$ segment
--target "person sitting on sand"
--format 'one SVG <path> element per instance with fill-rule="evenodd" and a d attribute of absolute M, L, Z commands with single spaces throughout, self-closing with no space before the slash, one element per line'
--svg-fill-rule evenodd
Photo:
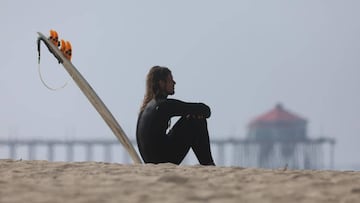
<path fill-rule="evenodd" d="M 137 142 L 140 153 L 145 163 L 152 163 L 156 164 L 169 162 L 179 165 L 183 160 L 190 149 L 192 149 L 201 165 L 215 165 L 211 154 L 209 136 L 206 118 L 209 118 L 211 113 L 209 107 L 202 103 L 189 103 L 174 99 L 168 99 L 167 97 L 174 94 L 174 87 L 176 83 L 173 79 L 171 71 L 167 67 L 155 66 L 150 69 L 146 79 L 146 91 L 138 118 L 136 133 Z M 170 119 L 175 116 L 181 116 L 180 118 L 168 132 L 167 131 L 170 126 Z"/>

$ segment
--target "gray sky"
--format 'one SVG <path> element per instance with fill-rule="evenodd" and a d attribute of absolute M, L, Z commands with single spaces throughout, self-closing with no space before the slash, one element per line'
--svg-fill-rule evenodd
<path fill-rule="evenodd" d="M 65 71 L 47 51 L 46 47 L 42 46 L 42 75 L 49 85 L 57 88 L 68 81 L 67 87 L 55 92 L 47 90 L 40 81 L 37 68 L 36 32 L 40 31 L 47 35 L 50 29 L 57 30 L 61 38 L 71 41 L 73 46 L 73 63 L 97 92 L 130 137 L 134 139 L 137 114 L 144 94 L 145 76 L 151 66 L 161 65 L 170 67 L 177 82 L 175 98 L 196 102 L 206 102 L 212 109 L 212 117 L 208 120 L 212 138 L 245 137 L 247 123 L 255 117 L 271 109 L 279 101 L 285 107 L 309 120 L 308 131 L 310 137 L 328 136 L 336 138 L 336 165 L 349 167 L 360 164 L 358 143 L 360 143 L 360 95 L 358 90 L 360 85 L 360 20 L 360 1 L 354 0 L 335 1 L 331 0 L 316 0 L 294 1 L 279 0 L 269 1 L 208 1 L 71 1 L 65 0 L 60 2 L 0 0 L 1 43 L 0 88 L 1 95 L 0 116 L 0 138 L 54 138 L 58 139 L 75 138 L 115 138 L 107 126 Z"/>

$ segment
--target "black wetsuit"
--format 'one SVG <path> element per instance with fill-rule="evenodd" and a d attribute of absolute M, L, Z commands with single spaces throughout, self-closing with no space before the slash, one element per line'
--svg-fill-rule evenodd
<path fill-rule="evenodd" d="M 188 152 L 190 148 L 192 148 L 201 165 L 212 165 L 214 164 L 211 153 L 206 118 L 210 117 L 210 108 L 206 105 L 202 103 L 187 103 L 179 100 L 163 98 L 151 100 L 140 114 L 138 118 L 136 136 L 140 153 L 145 163 L 163 163 L 168 162 L 176 164 L 180 164 Z M 175 116 L 181 116 L 170 131 L 166 134 L 170 119 Z M 199 119 L 198 116 L 204 117 Z"/>

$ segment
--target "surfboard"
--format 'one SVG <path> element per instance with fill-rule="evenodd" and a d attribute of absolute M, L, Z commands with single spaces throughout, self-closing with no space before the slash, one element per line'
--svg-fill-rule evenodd
<path fill-rule="evenodd" d="M 80 89 L 97 111 L 103 119 L 126 150 L 130 156 L 134 163 L 142 163 L 141 159 L 128 138 L 124 131 L 120 125 L 106 106 L 87 81 L 71 62 L 71 61 L 67 59 L 57 46 L 54 45 L 46 36 L 39 32 L 38 33 L 39 36 L 37 42 L 39 54 L 39 60 L 40 58 L 40 43 L 42 40 L 49 50 L 55 57 L 63 66 L 75 82 Z"/>

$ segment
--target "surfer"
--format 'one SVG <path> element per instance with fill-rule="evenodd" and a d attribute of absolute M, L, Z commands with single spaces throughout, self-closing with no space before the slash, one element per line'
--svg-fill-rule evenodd
<path fill-rule="evenodd" d="M 166 97 L 175 93 L 174 88 L 176 83 L 173 79 L 171 71 L 167 67 L 155 66 L 150 69 L 146 79 L 146 90 L 144 98 L 138 118 L 136 134 L 139 151 L 145 163 L 164 163 L 168 162 L 176 164 L 180 164 L 183 160 L 191 147 L 198 160 L 201 165 L 215 165 L 211 154 L 209 136 L 206 119 L 210 117 L 211 112 L 209 107 L 202 103 L 190 103 Z M 181 116 L 170 130 L 170 119 L 175 116 Z"/>

